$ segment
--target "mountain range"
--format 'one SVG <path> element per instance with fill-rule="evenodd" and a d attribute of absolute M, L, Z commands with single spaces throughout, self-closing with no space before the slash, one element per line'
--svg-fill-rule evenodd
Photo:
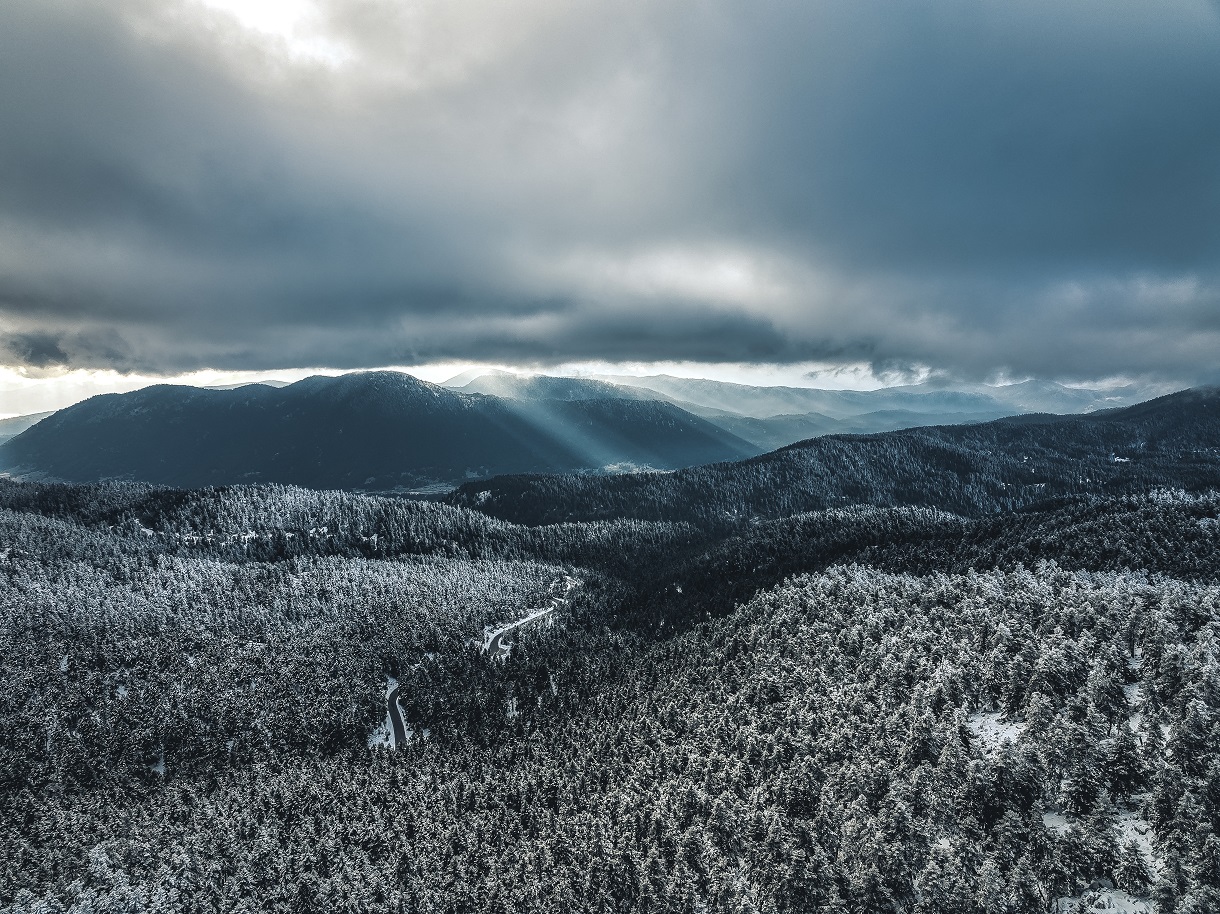
<path fill-rule="evenodd" d="M 481 393 L 521 400 L 548 398 L 575 399 L 591 398 L 656 399 L 674 404 L 767 451 L 821 435 L 844 433 L 868 434 L 924 426 L 981 422 L 1024 413 L 1079 413 L 1133 404 L 1163 391 L 1130 385 L 1109 389 L 1074 388 L 1053 382 L 1033 380 L 1006 385 L 924 383 L 863 391 L 776 386 L 757 386 L 712 380 L 657 376 L 602 375 L 590 378 L 531 376 L 502 371 L 467 371 L 444 383 L 465 393 Z"/>
<path fill-rule="evenodd" d="M 466 483 L 447 497 L 451 504 L 473 508 L 516 523 L 539 524 L 598 520 L 612 517 L 725 526 L 856 504 L 925 506 L 972 517 L 1014 510 L 1055 497 L 1122 494 L 1164 487 L 1199 489 L 1220 485 L 1220 387 L 1190 389 L 1129 407 L 1065 416 L 1030 414 L 975 424 L 928 427 L 870 435 L 827 435 L 740 462 L 690 468 L 666 475 L 634 474 L 612 478 L 521 476 Z"/>
<path fill-rule="evenodd" d="M 676 469 L 745 459 L 801 442 L 806 451 L 840 448 L 833 436 L 869 434 L 932 426 L 954 427 L 936 434 L 958 443 L 972 438 L 964 429 L 1003 417 L 1121 407 L 1138 394 L 1137 389 L 1089 390 L 1043 382 L 947 389 L 930 384 L 862 391 L 756 386 L 667 376 L 579 378 L 472 371 L 438 386 L 403 373 L 383 371 L 308 378 L 292 384 L 272 381 L 218 388 L 157 385 L 130 393 L 101 395 L 55 413 L 0 421 L 0 470 L 15 476 L 82 482 L 121 478 L 181 486 L 266 482 L 385 491 L 443 490 L 468 481 L 507 475 Z"/>
<path fill-rule="evenodd" d="M 395 372 L 368 372 L 333 377 L 315 376 L 283 387 L 255 384 L 224 390 L 158 384 L 132 393 L 99 395 L 56 413 L 0 446 L 0 465 L 14 475 L 80 481 L 122 478 L 188 487 L 246 482 L 281 482 L 320 488 L 404 490 L 506 473 L 633 469 L 667 469 L 752 456 L 759 448 L 665 401 L 608 398 L 517 400 L 456 392 Z"/>
<path fill-rule="evenodd" d="M 52 415 L 53 411 L 11 417 L 0 420 L 0 444 L 20 434 L 42 420 Z"/>

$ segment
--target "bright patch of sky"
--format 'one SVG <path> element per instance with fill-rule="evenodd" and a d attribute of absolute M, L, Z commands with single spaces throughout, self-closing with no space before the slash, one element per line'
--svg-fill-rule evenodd
<path fill-rule="evenodd" d="M 787 386 L 866 390 L 894 384 L 898 378 L 877 378 L 866 365 L 832 367 L 816 363 L 788 365 L 762 365 L 740 364 L 714 365 L 690 362 L 628 363 L 595 362 L 575 362 L 547 368 L 535 368 L 497 364 L 478 365 L 464 362 L 448 362 L 417 366 L 388 366 L 393 370 L 404 371 L 432 383 L 442 383 L 463 372 L 478 369 L 574 376 L 618 375 L 641 376 L 662 374 L 688 378 L 705 378 L 761 386 Z M 59 409 L 99 394 L 131 391 L 154 384 L 167 383 L 206 387 L 228 386 L 271 379 L 290 382 L 314 375 L 335 375 L 346 373 L 337 369 L 311 368 L 234 371 L 207 370 L 166 377 L 120 373 L 108 370 L 77 370 L 39 374 L 0 366 L 0 419 Z M 927 372 L 899 379 L 904 383 L 920 381 Z"/>
<path fill-rule="evenodd" d="M 269 378 L 293 381 L 316 374 L 335 374 L 339 372 L 312 369 L 296 369 L 288 371 L 264 372 L 251 371 L 229 372 L 207 370 L 170 377 L 158 377 L 134 374 L 123 374 L 110 370 L 76 370 L 50 375 L 38 375 L 0 366 L 0 419 L 60 409 L 98 394 L 127 392 L 155 384 L 168 383 L 205 387 L 250 383 Z"/>
<path fill-rule="evenodd" d="M 268 44 L 285 52 L 290 57 L 338 66 L 351 60 L 351 52 L 326 33 L 321 12 L 312 0 L 198 0 L 203 6 L 231 17 L 249 32 L 266 40 Z"/>
<path fill-rule="evenodd" d="M 1211 0 L 1159 5 L 1126 0 L 976 5 L 964 16 L 959 0 L 926 0 L 893 17 L 857 0 L 788 4 L 450 0 L 22 0 L 0 4 L 1 174 L 11 177 L 0 196 L 0 359 L 0 413 L 21 413 L 214 365 L 241 371 L 209 375 L 217 383 L 262 378 L 270 366 L 372 367 L 446 360 L 611 374 L 664 372 L 754 383 L 866 388 L 935 378 L 1089 380 L 1122 375 L 1183 387 L 1220 381 L 1220 263 L 1215 195 L 1220 143 L 1220 16 Z M 441 381 L 448 366 L 418 370 Z"/>

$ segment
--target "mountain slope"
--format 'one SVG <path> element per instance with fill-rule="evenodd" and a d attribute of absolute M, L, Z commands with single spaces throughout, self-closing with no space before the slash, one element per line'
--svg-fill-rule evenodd
<path fill-rule="evenodd" d="M 974 423 L 988 421 L 996 418 L 993 412 L 920 412 L 909 410 L 883 410 L 835 419 L 816 412 L 796 415 L 781 415 L 759 418 L 738 415 L 723 411 L 691 406 L 689 410 L 728 431 L 767 450 L 775 450 L 815 437 L 833 434 L 871 434 L 924 426 Z"/>
<path fill-rule="evenodd" d="M 5 419 L 0 419 L 0 443 L 15 437 L 42 420 L 52 415 L 54 411 L 48 411 L 32 414 L 12 417 Z"/>
<path fill-rule="evenodd" d="M 481 393 L 518 400 L 649 399 L 672 403 L 765 450 L 773 450 L 820 435 L 874 433 L 922 426 L 987 421 L 1031 409 L 987 394 L 982 384 L 978 390 L 958 391 L 927 386 L 871 391 L 832 391 L 809 388 L 755 387 L 715 381 L 658 376 L 651 378 L 619 379 L 623 384 L 599 379 L 536 375 L 523 376 L 501 370 L 476 375 L 469 373 L 445 383 L 448 388 L 464 393 Z M 1055 384 L 1038 386 L 1036 393 L 1017 398 L 1024 404 L 1046 402 L 1062 405 L 1064 412 L 1080 412 L 1085 405 L 1106 405 L 1087 392 L 1076 392 Z M 828 413 L 803 408 L 819 403 Z M 1034 381 L 1002 390 L 1026 389 Z"/>
<path fill-rule="evenodd" d="M 497 372 L 480 375 L 464 385 L 454 388 L 458 392 L 468 394 L 482 394 L 518 400 L 579 400 L 602 399 L 642 400 L 669 400 L 651 391 L 619 385 L 593 379 L 544 376 L 522 376 L 504 372 Z"/>
<path fill-rule="evenodd" d="M 839 419 L 884 411 L 899 410 L 932 416 L 962 413 L 990 419 L 1026 412 L 1078 413 L 1102 408 L 1129 405 L 1139 400 L 1139 391 L 1131 386 L 1108 391 L 1072 388 L 1052 382 L 1029 381 L 1008 385 L 948 385 L 932 382 L 862 391 L 773 386 L 756 386 L 705 379 L 680 378 L 663 375 L 642 377 L 602 375 L 603 381 L 650 390 L 683 403 L 759 418 L 814 412 Z"/>
<path fill-rule="evenodd" d="M 974 423 L 1034 412 L 1074 414 L 1129 405 L 1138 400 L 1138 388 L 1129 386 L 1105 390 L 1071 388 L 1058 383 L 1033 380 L 1005 385 L 967 384 L 932 381 L 867 391 L 835 390 L 802 387 L 760 386 L 661 375 L 644 377 L 607 375 L 596 378 L 521 375 L 511 372 L 470 370 L 446 382 L 444 386 L 465 393 L 482 393 L 518 400 L 565 399 L 655 399 L 671 403 L 764 450 L 773 450 L 817 436 L 832 434 L 869 434 L 933 425 Z"/>
<path fill-rule="evenodd" d="M 240 898 L 249 910 L 458 911 L 496 911 L 525 884 L 523 911 L 959 912 L 1077 910 L 1152 911 L 1148 897 L 1189 899 L 1175 911 L 1220 911 L 1215 885 L 1217 654 L 1217 496 L 1084 499 L 1046 510 L 966 521 L 936 511 L 845 509 L 750 525 L 726 538 L 693 538 L 677 524 L 599 523 L 528 530 L 434 503 L 265 485 L 179 492 L 134 485 L 40 486 L 0 482 L 0 660 L 6 673 L 0 761 L 0 906 L 6 911 L 198 911 L 197 898 Z M 478 635 L 556 604 L 563 605 L 498 659 L 472 646 Z M 610 565 L 625 543 L 636 561 Z"/>
<path fill-rule="evenodd" d="M 754 518 L 773 518 L 853 504 L 929 506 L 971 516 L 1015 509 L 1053 496 L 1138 491 L 1163 485 L 1195 489 L 1220 485 L 1220 389 L 1203 388 L 1174 394 L 1131 407 L 1081 416 L 1026 415 L 974 425 L 930 427 L 868 436 L 835 435 L 817 438 L 739 463 L 695 468 L 664 476 L 547 479 L 518 477 L 465 485 L 449 496 L 453 504 L 475 507 L 500 518 L 532 524 L 620 517 L 733 526 Z"/>
<path fill-rule="evenodd" d="M 375 372 L 335 377 L 312 377 L 280 389 L 258 384 L 228 391 L 161 385 L 130 393 L 99 396 L 64 410 L 0 447 L 0 466 L 78 482 L 119 476 L 180 487 L 266 481 L 325 487 L 388 489 L 449 482 L 501 473 L 577 471 L 623 465 L 666 469 L 744 457 L 758 452 L 751 445 L 670 404 L 649 401 L 599 400 L 518 402 L 487 396 L 465 395 L 394 372 Z"/>

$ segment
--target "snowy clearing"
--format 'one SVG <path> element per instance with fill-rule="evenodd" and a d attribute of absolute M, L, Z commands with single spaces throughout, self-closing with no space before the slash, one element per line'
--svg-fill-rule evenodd
<path fill-rule="evenodd" d="M 1156 910 L 1153 902 L 1139 900 L 1118 889 L 1104 889 L 1090 890 L 1081 897 L 1062 897 L 1056 900 L 1055 914 L 1093 914 L 1093 912 L 1107 912 L 1107 914 L 1155 914 Z"/>
<path fill-rule="evenodd" d="M 1047 830 L 1059 835 L 1063 835 L 1072 828 L 1071 824 L 1063 813 L 1056 811 L 1045 811 L 1042 815 L 1043 823 Z"/>
<path fill-rule="evenodd" d="M 1142 690 L 1142 684 L 1137 682 L 1123 687 L 1125 697 L 1132 711 L 1128 719 L 1128 726 L 1132 732 L 1139 733 L 1143 723 L 1143 712 L 1139 709 L 1143 707 Z"/>
<path fill-rule="evenodd" d="M 1163 864 L 1152 842 L 1154 832 L 1150 823 L 1134 811 L 1121 811 L 1119 815 L 1116 827 L 1118 834 L 1118 842 L 1120 846 L 1134 841 L 1140 850 L 1145 862 L 1153 872 L 1159 874 L 1162 870 Z"/>
<path fill-rule="evenodd" d="M 996 751 L 1015 742 L 1025 730 L 1025 724 L 1003 721 L 1001 712 L 975 712 L 967 718 L 967 727 L 978 740 L 982 749 L 988 752 Z"/>

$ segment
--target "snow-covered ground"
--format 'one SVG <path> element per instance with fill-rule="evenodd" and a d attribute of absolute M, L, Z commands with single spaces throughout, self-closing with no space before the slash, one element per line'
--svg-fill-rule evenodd
<path fill-rule="evenodd" d="M 1153 831 L 1151 824 L 1141 817 L 1138 812 L 1124 810 L 1119 813 L 1116 829 L 1118 833 L 1118 842 L 1121 847 L 1133 841 L 1139 848 L 1146 864 L 1152 873 L 1157 874 L 1161 872 L 1163 864 L 1152 843 Z"/>
<path fill-rule="evenodd" d="M 1132 732 L 1138 733 L 1142 725 L 1143 715 L 1139 709 L 1142 705 L 1142 684 L 1137 682 L 1123 687 L 1125 697 L 1132 710 L 1128 720 L 1128 725 Z"/>
<path fill-rule="evenodd" d="M 524 617 L 498 629 L 484 627 L 483 653 L 491 653 L 494 658 L 501 660 L 506 659 L 512 647 L 512 643 L 504 639 L 515 630 L 535 622 L 550 615 L 560 606 L 567 602 L 567 597 L 578 582 L 575 578 L 564 576 L 562 594 L 552 596 L 550 605 L 535 611 Z"/>
<path fill-rule="evenodd" d="M 395 748 L 394 738 L 387 714 L 386 720 L 380 725 L 372 731 L 368 738 L 368 748 L 373 749 L 384 748 L 391 749 Z"/>
<path fill-rule="evenodd" d="M 1042 815 L 1043 823 L 1047 830 L 1059 835 L 1062 835 L 1071 829 L 1071 825 L 1067 818 L 1063 813 L 1056 811 L 1045 811 Z"/>
<path fill-rule="evenodd" d="M 1136 899 L 1119 889 L 1103 889 L 1087 891 L 1082 897 L 1064 897 L 1057 899 L 1053 914 L 1157 914 L 1154 902 Z"/>
<path fill-rule="evenodd" d="M 1054 914 L 1156 914 L 1156 905 L 1151 901 L 1138 899 L 1117 888 L 1099 888 L 1075 897 L 1062 897 L 1056 900 Z M 1132 842 L 1136 844 L 1150 873 L 1157 875 L 1161 874 L 1163 862 L 1157 854 L 1153 841 L 1154 833 L 1150 824 L 1135 811 L 1119 807 L 1115 827 L 1117 845 L 1122 847 Z M 1138 733 L 1142 725 L 1142 684 L 1138 682 L 1124 685 L 1123 691 L 1131 710 L 1127 724 L 1132 731 Z M 1061 835 L 1073 827 L 1068 818 L 1058 811 L 1046 811 L 1042 817 L 1047 830 Z M 1138 655 L 1128 660 L 1129 669 L 1138 670 L 1140 659 Z M 1138 804 L 1142 798 L 1137 796 L 1131 799 Z"/>
<path fill-rule="evenodd" d="M 969 730 L 978 740 L 984 752 L 995 752 L 1006 746 L 1016 742 L 1024 730 L 1024 724 L 1005 721 L 1001 712 L 976 712 L 968 716 L 966 723 Z"/>
<path fill-rule="evenodd" d="M 369 749 L 382 748 L 395 749 L 396 745 L 393 729 L 387 707 L 386 719 L 368 736 L 368 745 Z M 398 680 L 393 676 L 385 675 L 386 683 L 384 696 L 387 703 L 392 693 L 398 686 Z"/>

